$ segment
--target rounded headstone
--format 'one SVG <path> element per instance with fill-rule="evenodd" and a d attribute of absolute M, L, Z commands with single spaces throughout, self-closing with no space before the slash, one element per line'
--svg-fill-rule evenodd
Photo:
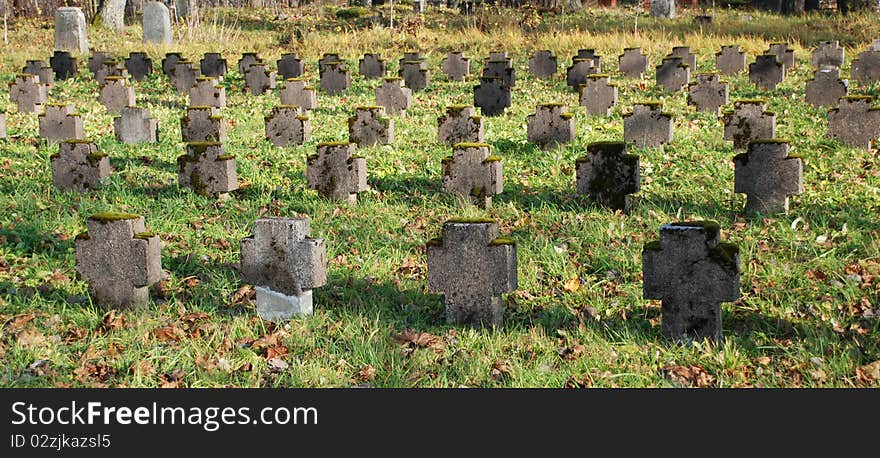
<path fill-rule="evenodd" d="M 89 49 L 88 43 L 85 17 L 80 8 L 72 7 L 63 7 L 56 10 L 54 39 L 55 43 L 55 50 L 82 53 L 88 53 Z"/>
<path fill-rule="evenodd" d="M 172 35 L 169 10 L 164 4 L 154 1 L 150 1 L 144 6 L 143 21 L 143 43 L 165 44 L 167 45 L 172 43 Z"/>

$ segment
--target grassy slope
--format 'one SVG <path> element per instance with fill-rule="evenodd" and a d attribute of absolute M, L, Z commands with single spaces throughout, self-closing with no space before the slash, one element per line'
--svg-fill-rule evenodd
<path fill-rule="evenodd" d="M 254 12 L 227 14 L 229 37 L 221 43 L 211 12 L 192 36 L 180 27 L 182 53 L 195 59 L 206 51 L 223 51 L 233 69 L 238 53 L 255 50 L 270 62 L 293 48 L 306 58 L 309 77 L 316 78 L 316 60 L 322 52 L 341 52 L 355 69 L 360 53 L 382 51 L 394 73 L 402 51 L 418 47 L 428 56 L 434 84 L 416 95 L 407 119 L 395 119 L 396 144 L 366 149 L 370 189 L 355 206 L 339 206 L 305 189 L 305 158 L 318 142 L 347 139 L 346 120 L 356 105 L 371 105 L 377 83 L 355 76 L 353 88 L 341 97 L 318 96 L 320 108 L 313 111 L 313 140 L 302 147 L 278 149 L 263 139 L 262 118 L 278 102 L 277 95 L 245 96 L 236 73 L 227 78 L 230 128 L 227 152 L 237 155 L 242 189 L 228 202 L 215 202 L 176 186 L 176 157 L 182 153 L 178 122 L 186 101 L 159 75 L 136 86 L 138 101 L 160 119 L 160 143 L 130 147 L 113 141 L 112 118 L 97 101 L 97 86 L 88 73 L 52 87 L 50 100 L 75 104 L 84 117 L 86 132 L 110 158 L 116 170 L 103 190 L 83 195 L 53 189 L 48 158 L 56 149 L 37 143 L 36 116 L 8 113 L 10 140 L 0 144 L 0 259 L 0 386 L 347 386 L 366 382 L 374 386 L 665 386 L 687 384 L 721 386 L 860 386 L 877 382 L 860 367 L 880 359 L 877 319 L 862 318 L 864 310 L 879 308 L 874 275 L 878 274 L 878 160 L 872 153 L 843 147 L 824 139 L 824 111 L 802 103 L 803 85 L 809 74 L 809 47 L 817 40 L 838 37 L 847 45 L 847 64 L 880 30 L 874 18 L 776 18 L 757 13 L 744 22 L 738 12 L 716 13 L 716 24 L 701 32 L 687 16 L 667 23 L 638 18 L 623 10 L 541 19 L 529 13 L 488 14 L 477 21 L 431 13 L 421 25 L 405 16 L 399 33 L 359 28 L 332 20 L 331 10 L 320 10 L 278 21 Z M 664 95 L 653 89 L 653 81 L 621 81 L 620 102 L 610 118 L 588 117 L 565 86 L 563 73 L 551 82 L 536 81 L 526 71 L 529 50 L 551 48 L 566 65 L 579 47 L 596 47 L 612 71 L 623 47 L 642 46 L 656 63 L 675 45 L 689 43 L 698 54 L 700 71 L 713 68 L 712 54 L 723 44 L 738 43 L 752 56 L 779 39 L 794 43 L 800 66 L 771 96 L 770 109 L 778 114 L 778 131 L 805 160 L 805 193 L 792 199 L 790 214 L 749 221 L 740 214 L 746 197 L 733 194 L 732 146 L 722 141 L 720 121 L 685 105 L 685 94 Z M 724 344 L 681 347 L 666 343 L 659 332 L 659 302 L 642 300 L 640 250 L 664 222 L 686 219 L 713 219 L 721 222 L 724 238 L 741 246 L 743 299 L 724 306 Z M 440 191 L 440 159 L 450 152 L 436 143 L 436 118 L 447 104 L 472 102 L 472 83 L 447 83 L 438 68 L 445 50 L 462 49 L 475 58 L 474 73 L 487 52 L 499 47 L 514 54 L 518 77 L 511 108 L 501 117 L 487 119 L 487 140 L 504 159 L 505 190 L 488 213 L 468 206 Z M 437 235 L 444 220 L 454 216 L 491 216 L 518 242 L 520 289 L 508 297 L 505 328 L 494 332 L 444 325 L 442 297 L 426 293 L 424 241 Z M 326 239 L 330 261 L 329 285 L 316 291 L 316 314 L 275 326 L 255 318 L 250 293 L 237 276 L 238 241 L 249 234 L 252 221 L 262 215 L 295 215 L 310 215 L 313 235 Z M 163 240 L 163 267 L 172 275 L 154 293 L 155 304 L 146 312 L 120 312 L 110 316 L 88 303 L 87 284 L 75 279 L 72 237 L 84 229 L 86 216 L 105 209 L 140 213 Z M 574 195 L 574 160 L 591 141 L 622 139 L 621 113 L 643 99 L 660 100 L 676 115 L 675 142 L 664 151 L 641 150 L 643 186 L 631 215 L 614 214 Z M 525 141 L 525 118 L 538 102 L 570 103 L 578 126 L 576 143 L 552 152 L 539 151 Z M 0 82 L 7 83 L 28 57 L 48 58 L 52 37 L 51 24 L 17 23 L 0 58 Z M 91 29 L 92 47 L 122 54 L 141 49 L 139 26 L 130 26 L 123 37 Z M 744 75 L 732 79 L 731 99 L 758 96 Z M 406 328 L 429 333 L 419 339 L 402 345 L 399 338 Z M 167 48 L 147 47 L 157 64 Z M 877 93 L 853 85 L 852 93 Z M 0 104 L 13 110 L 4 91 Z"/>

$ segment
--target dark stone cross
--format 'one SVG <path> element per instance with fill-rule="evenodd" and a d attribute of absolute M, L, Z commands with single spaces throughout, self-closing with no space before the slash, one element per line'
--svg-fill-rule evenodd
<path fill-rule="evenodd" d="M 816 49 L 812 52 L 811 59 L 813 67 L 818 68 L 825 66 L 842 67 L 845 59 L 845 49 L 841 47 L 838 40 L 834 40 L 830 41 L 823 41 L 819 42 Z"/>
<path fill-rule="evenodd" d="M 762 99 L 752 99 L 750 100 L 739 100 L 734 102 L 732 110 L 725 113 L 722 119 L 723 123 L 723 136 L 725 140 L 732 141 L 735 149 L 744 149 L 750 141 L 761 139 L 770 139 L 775 138 L 776 122 L 776 114 L 766 111 L 766 101 Z"/>
<path fill-rule="evenodd" d="M 180 187 L 188 187 L 198 194 L 204 196 L 214 196 L 221 199 L 226 197 L 230 191 L 238 190 L 238 182 L 235 156 L 225 153 L 223 145 L 217 142 L 198 142 L 186 144 L 186 154 L 178 157 L 178 179 Z"/>
<path fill-rule="evenodd" d="M 851 64 L 851 77 L 860 84 L 866 86 L 880 81 L 880 50 L 876 49 L 870 49 L 860 53 L 857 59 L 853 60 Z"/>
<path fill-rule="evenodd" d="M 537 79 L 548 79 L 555 75 L 558 69 L 558 60 L 551 50 L 538 50 L 540 51 L 535 51 L 529 60 L 529 70 Z"/>
<path fill-rule="evenodd" d="M 474 87 L 474 106 L 479 107 L 484 116 L 495 116 L 503 114 L 506 108 L 511 107 L 511 91 L 510 86 L 505 85 L 501 78 L 493 77 L 480 77 L 480 83 Z"/>
<path fill-rule="evenodd" d="M 804 163 L 800 157 L 789 155 L 790 146 L 787 142 L 779 140 L 757 140 L 749 143 L 747 152 L 735 156 L 733 160 L 735 167 L 735 178 L 734 193 L 746 193 L 748 197 L 745 210 L 747 214 L 784 212 L 788 210 L 788 196 L 803 193 L 802 175 Z"/>
<path fill-rule="evenodd" d="M 438 139 L 440 143 L 448 146 L 452 146 L 458 143 L 483 143 L 485 133 L 483 120 L 481 116 L 477 115 L 475 107 L 467 105 L 452 105 L 446 107 L 445 114 L 438 117 Z"/>
<path fill-rule="evenodd" d="M 262 63 L 262 59 L 254 52 L 244 52 L 242 56 L 237 63 L 239 73 L 244 76 L 249 67 L 253 64 Z"/>
<path fill-rule="evenodd" d="M 624 122 L 624 141 L 633 143 L 640 148 L 662 147 L 664 144 L 671 143 L 673 139 L 673 114 L 664 111 L 661 102 L 643 102 L 634 104 L 632 112 L 623 114 Z"/>
<path fill-rule="evenodd" d="M 53 55 L 49 60 L 55 76 L 55 79 L 60 80 L 64 80 L 75 76 L 78 72 L 78 62 L 77 58 L 71 56 L 70 52 L 64 51 L 55 51 Z"/>
<path fill-rule="evenodd" d="M 359 73 L 367 79 L 374 79 L 383 77 L 387 70 L 386 60 L 382 59 L 380 54 L 376 53 L 365 53 L 359 62 Z"/>
<path fill-rule="evenodd" d="M 355 203 L 359 193 L 367 190 L 366 174 L 367 174 L 365 157 L 355 156 L 355 144 L 347 142 L 331 142 L 318 144 L 316 154 L 310 155 L 307 159 L 306 175 L 308 188 L 317 190 L 320 195 L 328 198 Z"/>
<path fill-rule="evenodd" d="M 629 195 L 640 191 L 640 178 L 639 159 L 637 155 L 627 154 L 626 144 L 622 142 L 596 142 L 588 145 L 586 155 L 576 160 L 577 193 L 591 197 L 593 201 L 616 210 L 628 211 L 630 203 Z"/>
<path fill-rule="evenodd" d="M 492 197 L 503 192 L 503 184 L 502 161 L 500 157 L 490 155 L 491 147 L 487 144 L 478 144 L 458 143 L 453 148 L 453 154 L 443 159 L 441 163 L 442 169 L 442 186 L 445 191 L 468 198 L 476 205 L 483 208 L 489 208 L 492 204 Z"/>
<path fill-rule="evenodd" d="M 161 60 L 162 69 L 163 73 L 169 78 L 173 77 L 175 67 L 178 61 L 183 60 L 181 53 L 177 52 L 170 52 L 165 54 L 165 57 Z M 91 67 L 91 60 L 90 62 L 90 69 Z"/>
<path fill-rule="evenodd" d="M 756 61 L 749 65 L 749 79 L 759 90 L 775 90 L 777 85 L 781 83 L 785 78 L 786 74 L 786 68 L 784 64 L 778 60 L 777 56 L 773 54 L 765 54 L 756 57 Z"/>
<path fill-rule="evenodd" d="M 643 53 L 641 48 L 625 48 L 623 53 L 618 58 L 620 72 L 627 78 L 636 79 L 640 79 L 647 70 L 649 64 L 648 57 L 645 53 Z"/>
<path fill-rule="evenodd" d="M 453 219 L 444 223 L 442 237 L 428 241 L 426 248 L 428 264 L 428 285 L 430 290 L 444 295 L 447 322 L 454 324 L 470 324 L 478 326 L 501 326 L 503 322 L 503 310 L 502 295 L 517 289 L 517 270 L 516 243 L 511 239 L 499 237 L 498 227 L 494 220 L 481 220 Z"/>
<path fill-rule="evenodd" d="M 131 52 L 125 61 L 124 65 L 127 71 L 135 81 L 141 81 L 153 73 L 153 60 L 144 52 Z"/>
<path fill-rule="evenodd" d="M 715 61 L 716 69 L 722 74 L 730 76 L 735 75 L 745 70 L 747 57 L 745 52 L 741 51 L 739 45 L 725 45 L 715 55 Z"/>
<path fill-rule="evenodd" d="M 215 78 L 219 79 L 226 75 L 227 71 L 227 61 L 222 57 L 221 53 L 213 52 L 209 52 L 204 54 L 199 63 L 200 73 L 205 77 Z"/>
<path fill-rule="evenodd" d="M 683 89 L 689 82 L 691 73 L 691 67 L 684 62 L 681 57 L 674 56 L 663 58 L 661 65 L 656 67 L 656 73 L 655 77 L 656 85 L 667 91 L 678 91 Z"/>
<path fill-rule="evenodd" d="M 442 62 L 441 67 L 443 71 L 451 81 L 464 81 L 470 73 L 470 58 L 464 57 L 462 52 L 449 52 Z"/>
<path fill-rule="evenodd" d="M 722 340 L 722 322 L 721 303 L 736 301 L 740 296 L 739 250 L 735 244 L 720 242 L 720 229 L 717 223 L 708 221 L 670 223 L 660 227 L 660 240 L 647 243 L 644 247 L 642 255 L 643 271 L 643 295 L 645 299 L 660 299 L 662 303 L 662 333 L 672 341 L 683 342 L 707 338 L 717 341 Z"/>
<path fill-rule="evenodd" d="M 280 76 L 284 79 L 297 78 L 301 77 L 305 72 L 305 65 L 296 53 L 284 53 L 280 59 L 276 61 L 277 71 Z"/>
<path fill-rule="evenodd" d="M 871 96 L 848 96 L 840 99 L 838 107 L 830 110 L 827 116 L 828 120 L 828 136 L 847 146 L 870 149 L 872 141 L 880 136 L 880 108 L 872 106 L 873 100 Z"/>

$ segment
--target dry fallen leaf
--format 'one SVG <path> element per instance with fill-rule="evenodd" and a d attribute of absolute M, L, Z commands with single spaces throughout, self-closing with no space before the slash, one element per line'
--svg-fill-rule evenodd
<path fill-rule="evenodd" d="M 375 379 L 376 374 L 376 370 L 372 365 L 367 365 L 358 371 L 355 375 L 353 379 L 356 383 L 361 383 L 371 381 Z"/>
<path fill-rule="evenodd" d="M 172 326 L 166 326 L 164 327 L 157 328 L 152 331 L 153 336 L 157 339 L 164 342 L 177 342 L 185 337 L 184 331 L 179 328 Z"/>
<path fill-rule="evenodd" d="M 586 348 L 582 345 L 576 342 L 574 345 L 562 347 L 557 350 L 558 355 L 567 361 L 571 361 L 576 359 L 584 353 Z"/>
<path fill-rule="evenodd" d="M 580 289 L 581 285 L 579 278 L 575 276 L 570 279 L 564 284 L 564 290 L 570 292 L 576 292 Z"/>
<path fill-rule="evenodd" d="M 125 328 L 126 322 L 124 316 L 120 315 L 117 315 L 117 311 L 114 309 L 105 314 L 102 320 L 102 322 L 97 329 L 98 333 L 103 335 L 116 330 Z"/>
<path fill-rule="evenodd" d="M 443 351 L 445 347 L 445 343 L 440 337 L 424 332 L 420 332 L 410 329 L 405 329 L 399 336 L 395 337 L 396 341 L 409 349 L 410 352 L 416 348 L 430 348 L 439 353 Z"/>
<path fill-rule="evenodd" d="M 698 365 L 685 366 L 677 365 L 668 365 L 660 369 L 670 380 L 679 385 L 685 387 L 693 387 L 704 388 L 713 386 L 714 382 L 714 377 L 707 373 L 703 367 Z"/>
<path fill-rule="evenodd" d="M 871 385 L 880 380 L 880 360 L 879 360 L 857 368 L 856 373 L 857 379 L 864 385 Z"/>

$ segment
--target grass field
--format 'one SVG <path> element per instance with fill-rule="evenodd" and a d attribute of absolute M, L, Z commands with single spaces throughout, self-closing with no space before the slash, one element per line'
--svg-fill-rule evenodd
<path fill-rule="evenodd" d="M 852 59 L 880 33 L 876 16 L 783 18 L 755 12 L 716 11 L 714 24 L 700 29 L 687 11 L 673 21 L 655 21 L 626 9 L 586 11 L 575 15 L 542 17 L 531 11 L 485 12 L 471 19 L 433 10 L 419 21 L 404 4 L 396 14 L 397 30 L 362 27 L 363 19 L 340 20 L 332 7 L 287 11 L 277 19 L 270 11 L 205 11 L 199 27 L 176 26 L 178 46 L 145 48 L 157 63 L 171 49 L 197 60 L 206 51 L 223 51 L 232 70 L 241 52 L 254 51 L 273 64 L 282 52 L 296 51 L 307 60 L 308 77 L 317 80 L 316 60 L 324 52 L 340 52 L 353 68 L 363 52 L 382 52 L 393 74 L 404 50 L 419 49 L 428 57 L 433 85 L 416 95 L 406 118 L 395 120 L 395 145 L 365 149 L 370 188 L 352 207 L 322 199 L 305 187 L 305 159 L 318 142 L 348 139 L 346 119 L 358 105 L 373 105 L 376 81 L 354 76 L 352 89 L 337 98 L 319 94 L 319 108 L 312 113 L 313 139 L 301 147 L 275 148 L 263 138 L 263 116 L 279 103 L 277 93 L 253 98 L 242 91 L 242 78 L 233 70 L 226 80 L 230 129 L 226 151 L 237 156 L 241 190 L 221 203 L 176 186 L 176 157 L 183 153 L 179 124 L 186 102 L 160 73 L 136 86 L 138 105 L 149 107 L 160 122 L 160 143 L 128 147 L 113 140 L 112 119 L 97 101 L 97 86 L 87 71 L 52 87 L 50 101 L 74 104 L 83 116 L 86 132 L 110 158 L 115 170 L 102 189 L 85 195 L 53 189 L 48 157 L 56 151 L 38 140 L 36 116 L 16 113 L 6 91 L 0 91 L 0 108 L 6 106 L 10 138 L 0 142 L 0 383 L 4 387 L 63 386 L 186 387 L 366 386 L 387 387 L 650 387 L 657 386 L 876 387 L 880 378 L 880 262 L 878 258 L 880 161 L 874 152 L 843 147 L 825 138 L 825 111 L 803 103 L 804 83 L 811 75 L 809 52 L 816 41 L 835 38 L 847 47 L 846 76 Z M 798 67 L 774 92 L 759 93 L 744 74 L 731 79 L 731 99 L 766 96 L 778 119 L 777 136 L 791 140 L 793 153 L 803 156 L 805 193 L 792 198 L 789 214 L 749 219 L 742 214 L 746 196 L 733 194 L 733 146 L 723 141 L 720 120 L 687 106 L 685 93 L 665 94 L 654 88 L 652 70 L 643 81 L 619 79 L 621 100 L 609 118 L 588 116 L 565 85 L 563 68 L 551 82 L 537 80 L 527 73 L 527 58 L 534 49 L 552 49 L 566 67 L 578 48 L 596 48 L 612 73 L 624 47 L 641 46 L 655 64 L 676 45 L 690 45 L 697 54 L 700 72 L 714 68 L 714 53 L 724 44 L 737 43 L 753 57 L 780 39 L 796 48 Z M 642 300 L 641 249 L 665 222 L 707 218 L 721 223 L 723 239 L 740 245 L 743 298 L 723 305 L 724 343 L 675 346 L 661 336 L 659 301 Z M 424 242 L 439 235 L 443 221 L 457 216 L 494 218 L 518 246 L 519 289 L 507 297 L 504 328 L 493 331 L 445 325 L 441 296 L 427 293 Z M 448 104 L 472 103 L 473 78 L 489 51 L 502 48 L 513 54 L 517 75 L 512 107 L 501 117 L 487 118 L 487 140 L 504 160 L 505 191 L 487 212 L 468 205 L 440 190 L 440 160 L 451 151 L 436 142 L 436 119 Z M 239 240 L 249 235 L 256 217 L 299 215 L 312 217 L 312 236 L 325 238 L 330 261 L 328 285 L 315 291 L 315 315 L 276 324 L 260 321 L 253 307 L 253 289 L 239 280 Z M 152 290 L 153 306 L 142 312 L 103 310 L 91 304 L 86 283 L 75 278 L 73 242 L 90 214 L 110 210 L 140 213 L 163 240 L 162 263 L 170 277 Z M 661 101 L 675 116 L 675 141 L 664 150 L 639 150 L 643 186 L 629 215 L 611 212 L 575 195 L 574 161 L 590 142 L 623 139 L 621 114 L 643 99 Z M 577 123 L 577 141 L 555 151 L 542 151 L 526 142 L 525 118 L 542 102 L 569 103 Z M 28 58 L 49 59 L 53 25 L 36 22 L 13 23 L 0 57 L 0 79 L 5 87 Z M 91 48 L 123 55 L 142 49 L 140 26 L 133 25 L 121 36 L 90 28 Z M 462 50 L 475 59 L 470 81 L 448 83 L 438 68 L 448 50 Z M 878 95 L 878 88 L 852 85 L 850 93 Z"/>

